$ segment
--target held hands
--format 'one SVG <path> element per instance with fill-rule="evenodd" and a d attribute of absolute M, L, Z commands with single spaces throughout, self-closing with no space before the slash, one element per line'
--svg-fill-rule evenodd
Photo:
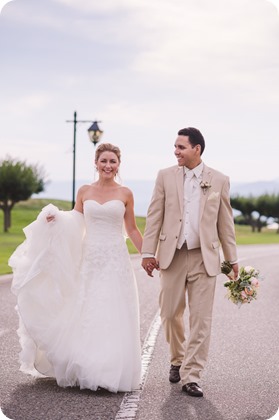
<path fill-rule="evenodd" d="M 142 266 L 146 272 L 150 277 L 153 277 L 153 275 L 152 273 L 154 269 L 159 270 L 159 265 L 155 258 L 153 257 L 149 257 L 151 258 L 143 258 L 142 261 Z"/>

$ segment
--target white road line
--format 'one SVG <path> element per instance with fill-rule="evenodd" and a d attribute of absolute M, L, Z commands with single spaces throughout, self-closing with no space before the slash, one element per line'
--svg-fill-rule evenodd
<path fill-rule="evenodd" d="M 135 390 L 131 392 L 127 392 L 124 396 L 119 410 L 116 415 L 115 420 L 119 420 L 123 419 L 127 420 L 131 420 L 135 419 L 139 404 L 140 400 L 140 396 L 142 391 L 144 387 L 147 376 L 149 367 L 159 331 L 160 330 L 161 322 L 159 310 L 153 320 L 146 337 L 143 345 L 141 361 L 142 365 L 141 381 L 139 389 Z"/>

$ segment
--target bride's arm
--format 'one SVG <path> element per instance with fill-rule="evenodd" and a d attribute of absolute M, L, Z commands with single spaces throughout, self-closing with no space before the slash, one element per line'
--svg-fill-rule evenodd
<path fill-rule="evenodd" d="M 48 205 L 43 209 L 47 209 L 47 213 L 46 211 L 44 212 L 47 222 L 51 222 L 56 220 L 57 212 L 59 211 L 58 208 L 52 205 Z M 83 193 L 84 187 L 81 187 L 78 191 L 75 205 L 73 210 L 72 210 L 69 212 L 78 211 L 79 213 L 83 213 Z"/>
<path fill-rule="evenodd" d="M 124 218 L 126 232 L 139 253 L 141 253 L 142 243 L 142 236 L 136 224 L 134 212 L 134 200 L 133 195 L 131 191 L 129 191 L 126 204 L 126 210 Z"/>
<path fill-rule="evenodd" d="M 85 190 L 89 187 L 86 185 L 85 185 L 80 188 L 79 189 L 77 195 L 75 204 L 74 209 L 75 210 L 81 213 L 83 213 L 83 198 Z"/>

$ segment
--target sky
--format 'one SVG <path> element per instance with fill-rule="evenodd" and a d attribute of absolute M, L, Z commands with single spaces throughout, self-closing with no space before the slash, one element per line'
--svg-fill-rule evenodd
<path fill-rule="evenodd" d="M 190 126 L 199 128 L 205 137 L 206 147 L 203 157 L 205 163 L 229 175 L 232 182 L 250 182 L 279 179 L 278 167 L 279 99 L 279 0 L 102 0 L 14 0 L 7 2 L 0 0 L 0 160 L 8 156 L 42 166 L 50 183 L 71 179 L 73 159 L 73 123 L 69 122 L 76 110 L 78 120 L 101 121 L 100 127 L 104 132 L 101 142 L 110 142 L 119 146 L 122 152 L 121 177 L 124 184 L 126 180 L 154 180 L 159 169 L 176 164 L 174 153 L 174 143 L 179 129 Z M 84 179 L 90 182 L 94 179 L 94 145 L 89 141 L 87 130 L 91 124 L 79 122 L 77 126 L 76 179 Z"/>

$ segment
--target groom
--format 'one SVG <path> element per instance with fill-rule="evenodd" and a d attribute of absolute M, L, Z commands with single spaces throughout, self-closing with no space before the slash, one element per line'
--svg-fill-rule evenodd
<path fill-rule="evenodd" d="M 161 320 L 170 349 L 170 382 L 182 382 L 182 390 L 191 396 L 202 397 L 204 393 L 198 383 L 208 355 L 216 277 L 220 272 L 220 243 L 225 259 L 232 263 L 234 274 L 238 276 L 238 269 L 233 216 L 230 204 L 229 177 L 205 165 L 201 159 L 205 146 L 204 138 L 198 129 L 190 127 L 179 130 L 174 152 L 179 164 L 159 171 L 148 211 L 142 249 L 142 266 L 150 277 L 155 267 L 160 270 L 161 290 L 159 299 Z M 183 317 L 186 305 L 186 289 L 188 296 L 190 333 L 185 342 L 184 321 Z"/>

